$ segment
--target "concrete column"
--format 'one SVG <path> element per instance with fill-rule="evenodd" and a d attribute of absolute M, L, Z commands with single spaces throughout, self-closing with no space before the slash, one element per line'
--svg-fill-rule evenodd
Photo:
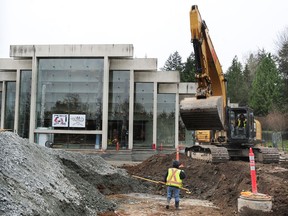
<path fill-rule="evenodd" d="M 134 112 L 134 70 L 130 70 L 130 89 L 129 96 L 130 94 L 129 101 L 129 124 L 128 141 L 129 139 L 128 145 L 128 149 L 133 149 L 133 130 Z"/>
<path fill-rule="evenodd" d="M 177 148 L 179 144 L 178 142 L 179 138 L 179 84 L 176 84 L 176 93 L 175 97 L 176 95 L 175 106 L 175 148 Z"/>
<path fill-rule="evenodd" d="M 17 133 L 18 133 L 18 129 L 19 113 L 19 106 L 20 100 L 19 102 L 20 97 L 19 99 L 20 91 L 20 75 L 21 77 L 20 71 L 21 70 L 17 69 L 16 76 L 16 88 L 15 103 L 14 124 L 14 132 Z"/>
<path fill-rule="evenodd" d="M 108 127 L 108 111 L 109 93 L 109 60 L 108 56 L 105 56 L 104 59 L 104 63 L 103 82 L 103 95 L 102 114 L 102 149 L 105 150 L 107 149 L 107 145 Z"/>
<path fill-rule="evenodd" d="M 30 123 L 29 136 L 29 140 L 30 142 L 34 142 L 34 137 L 35 121 L 35 117 L 37 113 L 36 112 L 36 104 L 37 78 L 37 59 L 35 55 L 35 51 L 34 50 L 34 55 L 32 59 L 32 72 L 31 89 L 31 96 L 30 113 Z"/>
<path fill-rule="evenodd" d="M 157 82 L 154 82 L 154 90 L 153 97 L 154 95 L 153 104 L 153 143 L 157 145 Z"/>

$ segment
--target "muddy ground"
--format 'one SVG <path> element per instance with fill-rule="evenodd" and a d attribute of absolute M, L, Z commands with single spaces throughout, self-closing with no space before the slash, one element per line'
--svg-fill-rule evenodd
<path fill-rule="evenodd" d="M 202 215 L 217 215 L 217 211 L 221 215 L 225 215 L 229 216 L 233 215 L 237 215 L 237 200 L 242 190 L 243 191 L 251 191 L 250 170 L 248 162 L 240 161 L 229 161 L 228 163 L 218 164 L 213 164 L 198 160 L 194 160 L 185 156 L 184 154 L 180 154 L 180 160 L 184 165 L 183 169 L 186 173 L 187 177 L 184 181 L 184 187 L 189 189 L 192 193 L 188 194 L 182 191 L 182 200 L 190 198 L 212 201 L 219 209 L 212 214 L 203 210 Z M 272 208 L 273 212 L 269 213 L 257 212 L 253 212 L 254 215 L 274 215 L 281 216 L 288 215 L 288 162 L 279 164 L 263 164 L 257 163 L 256 166 L 258 192 L 261 193 L 267 194 L 273 197 Z M 168 168 L 172 165 L 172 161 L 176 158 L 176 154 L 170 155 L 157 155 L 153 156 L 137 166 L 124 165 L 125 169 L 132 175 L 135 175 L 159 181 L 163 181 L 163 176 Z M 154 193 L 164 196 L 166 195 L 165 186 L 157 184 L 144 182 L 147 184 L 154 184 Z M 243 211 L 242 215 L 252 215 L 248 210 L 246 214 Z"/>
<path fill-rule="evenodd" d="M 194 215 L 226 216 L 237 215 L 237 200 L 241 191 L 251 190 L 249 162 L 233 161 L 223 164 L 213 164 L 191 159 L 180 153 L 180 160 L 183 164 L 187 177 L 184 181 L 184 187 L 190 190 L 192 194 L 187 194 L 183 191 L 181 197 L 180 211 L 176 211 L 172 204 L 169 210 L 165 209 L 166 186 L 160 184 L 152 183 L 134 178 L 132 174 L 162 182 L 166 171 L 171 165 L 176 156 L 175 154 L 167 155 L 157 154 L 136 165 L 127 164 L 120 167 L 112 165 L 99 156 L 67 152 L 63 150 L 55 150 L 40 146 L 9 132 L 0 132 L 0 215 L 9 216 L 27 215 L 31 216 L 46 215 L 68 216 L 79 215 L 122 216 L 135 215 L 139 216 Z M 279 164 L 256 164 L 258 191 L 273 196 L 273 212 L 269 213 L 247 211 L 240 215 L 272 215 L 283 216 L 288 215 L 288 163 Z"/>

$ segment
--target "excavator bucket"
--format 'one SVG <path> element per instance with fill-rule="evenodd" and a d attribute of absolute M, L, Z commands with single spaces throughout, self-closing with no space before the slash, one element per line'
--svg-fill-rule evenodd
<path fill-rule="evenodd" d="M 204 99 L 197 99 L 196 97 L 192 97 L 183 99 L 180 103 L 180 114 L 183 121 L 185 125 L 187 130 L 220 130 L 224 129 L 224 120 L 223 105 L 223 101 L 221 96 L 211 96 Z"/>

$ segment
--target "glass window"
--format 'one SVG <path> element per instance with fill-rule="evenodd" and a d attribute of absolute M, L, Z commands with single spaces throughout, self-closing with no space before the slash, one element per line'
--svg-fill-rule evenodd
<path fill-rule="evenodd" d="M 154 90 L 153 89 L 154 86 L 153 83 L 135 83 L 134 88 L 134 111 L 133 134 L 133 148 L 146 148 L 151 149 L 151 148 L 153 141 L 153 98 L 154 100 L 153 94 Z"/>
<path fill-rule="evenodd" d="M 108 149 L 115 149 L 118 142 L 120 148 L 127 149 L 128 145 L 129 117 L 129 101 L 130 93 L 129 95 L 130 83 L 130 71 L 111 71 L 109 77 L 109 94 L 108 117 Z"/>
<path fill-rule="evenodd" d="M 103 88 L 103 80 L 104 62 L 103 58 L 40 58 L 38 64 L 38 84 L 36 108 L 37 114 L 37 127 L 54 127 L 54 129 L 77 130 L 102 130 L 102 110 Z M 57 118 L 59 114 L 64 114 L 68 120 L 71 115 L 79 115 L 79 118 L 84 119 L 85 122 L 77 125 L 73 124 L 57 122 L 65 118 Z"/>
<path fill-rule="evenodd" d="M 24 138 L 28 138 L 29 137 L 30 115 L 30 111 L 31 91 L 31 87 L 32 71 L 30 70 L 23 70 L 22 72 L 21 70 L 20 81 L 20 86 L 19 105 L 19 118 L 18 131 L 18 135 Z"/>
<path fill-rule="evenodd" d="M 16 87 L 16 82 L 6 82 L 6 99 L 4 121 L 4 128 L 14 130 L 14 125 L 15 109 L 15 105 Z"/>
<path fill-rule="evenodd" d="M 174 94 L 158 94 L 157 97 L 157 145 L 162 144 L 163 147 L 174 148 L 175 146 L 175 113 L 176 95 Z"/>

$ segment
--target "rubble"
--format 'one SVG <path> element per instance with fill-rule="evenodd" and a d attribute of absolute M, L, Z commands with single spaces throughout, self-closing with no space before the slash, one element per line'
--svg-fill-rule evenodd
<path fill-rule="evenodd" d="M 100 212 L 114 211 L 116 207 L 115 203 L 105 198 L 105 195 L 117 193 L 125 193 L 137 191 L 147 191 L 147 188 L 136 181 L 130 179 L 126 171 L 112 166 L 99 156 L 67 152 L 63 150 L 56 150 L 43 147 L 24 139 L 13 133 L 9 132 L 0 132 L 0 215 L 67 215 L 71 216 L 75 215 L 96 215 Z"/>

